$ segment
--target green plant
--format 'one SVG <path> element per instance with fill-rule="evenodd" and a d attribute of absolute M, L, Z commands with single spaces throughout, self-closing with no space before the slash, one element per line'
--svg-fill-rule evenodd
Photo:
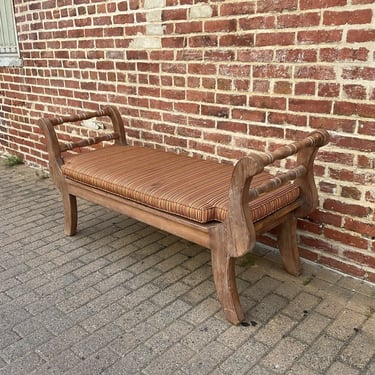
<path fill-rule="evenodd" d="M 8 155 L 5 159 L 5 164 L 7 167 L 11 167 L 16 165 L 23 164 L 23 161 L 19 156 L 15 155 Z"/>
<path fill-rule="evenodd" d="M 241 260 L 239 262 L 239 266 L 243 267 L 247 267 L 254 266 L 256 262 L 256 258 L 253 254 L 249 253 L 242 257 Z"/>
<path fill-rule="evenodd" d="M 308 285 L 316 276 L 315 274 L 311 274 L 311 275 L 305 278 L 302 282 L 303 285 Z"/>
<path fill-rule="evenodd" d="M 370 318 L 375 312 L 375 306 L 368 306 L 365 312 L 365 316 L 368 318 Z"/>

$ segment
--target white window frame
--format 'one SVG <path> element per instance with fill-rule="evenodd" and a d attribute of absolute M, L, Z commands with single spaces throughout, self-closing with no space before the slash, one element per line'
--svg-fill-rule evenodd
<path fill-rule="evenodd" d="M 14 11 L 13 4 L 12 0 L 0 0 L 0 66 L 12 67 L 13 66 L 22 66 L 22 60 L 20 56 L 17 33 Z"/>

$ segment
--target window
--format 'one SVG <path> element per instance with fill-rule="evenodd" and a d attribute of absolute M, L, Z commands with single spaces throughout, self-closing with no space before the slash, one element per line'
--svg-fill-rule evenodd
<path fill-rule="evenodd" d="M 18 44 L 16 27 L 13 7 L 12 0 L 0 0 L 0 66 L 22 66 L 22 61 L 20 57 Z"/>

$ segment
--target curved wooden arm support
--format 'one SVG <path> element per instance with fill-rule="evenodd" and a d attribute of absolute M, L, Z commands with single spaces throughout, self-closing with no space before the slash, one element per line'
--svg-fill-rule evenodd
<path fill-rule="evenodd" d="M 73 149 L 100 143 L 104 141 L 114 140 L 116 144 L 127 145 L 123 121 L 117 108 L 113 106 L 107 106 L 100 110 L 93 112 L 87 112 L 79 114 L 52 118 L 41 118 L 38 123 L 46 138 L 46 144 L 49 157 L 49 165 L 54 182 L 61 189 L 61 185 L 64 181 L 61 171 L 61 166 L 64 162 L 62 156 L 62 152 Z M 97 117 L 104 117 L 108 116 L 111 120 L 113 128 L 113 132 L 100 136 L 88 138 L 75 142 L 59 143 L 54 127 L 67 123 L 73 123 Z"/>
<path fill-rule="evenodd" d="M 115 140 L 115 144 L 126 145 L 126 138 L 124 126 L 121 116 L 117 108 L 113 106 L 106 106 L 101 110 L 93 112 L 82 113 L 77 115 L 64 116 L 53 118 L 40 118 L 38 124 L 46 139 L 46 145 L 49 157 L 49 166 L 53 180 L 55 184 L 61 192 L 64 210 L 64 232 L 68 235 L 75 235 L 77 227 L 77 207 L 76 196 L 69 193 L 66 180 L 62 172 L 61 167 L 64 163 L 62 152 L 73 149 L 99 143 L 103 141 Z M 101 136 L 84 139 L 77 142 L 69 142 L 60 144 L 54 127 L 66 123 L 72 123 L 97 117 L 103 117 L 108 116 L 111 120 L 113 128 L 113 132 Z"/>
<path fill-rule="evenodd" d="M 239 160 L 235 166 L 232 177 L 229 195 L 228 212 L 231 213 L 227 218 L 223 224 L 223 228 L 217 231 L 216 236 L 219 236 L 221 241 L 225 241 L 228 254 L 232 257 L 238 257 L 244 255 L 254 246 L 256 239 L 256 232 L 250 214 L 248 205 L 250 201 L 258 197 L 259 195 L 273 190 L 292 180 L 300 187 L 300 206 L 296 211 L 296 216 L 299 217 L 305 216 L 317 207 L 318 200 L 318 196 L 315 184 L 313 170 L 313 164 L 318 148 L 328 143 L 329 137 L 328 133 L 324 130 L 318 130 L 311 133 L 304 139 L 279 148 L 273 152 L 265 152 L 253 153 Z M 259 187 L 250 189 L 251 182 L 253 177 L 264 170 L 265 167 L 273 163 L 274 161 L 284 159 L 297 153 L 297 158 L 296 167 L 288 172 L 279 175 Z"/>

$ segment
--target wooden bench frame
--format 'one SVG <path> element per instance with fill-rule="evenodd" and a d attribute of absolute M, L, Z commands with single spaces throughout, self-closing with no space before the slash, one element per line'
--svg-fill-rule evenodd
<path fill-rule="evenodd" d="M 52 179 L 61 192 L 64 210 L 64 230 L 67 235 L 75 235 L 77 228 L 77 197 L 90 201 L 205 247 L 211 250 L 213 276 L 218 297 L 227 319 L 234 324 L 238 324 L 245 319 L 241 306 L 237 289 L 235 273 L 235 259 L 249 252 L 254 246 L 258 235 L 276 228 L 278 245 L 285 268 L 291 274 L 300 275 L 301 267 L 296 238 L 297 218 L 306 216 L 314 210 L 319 202 L 314 180 L 313 167 L 315 156 L 319 147 L 326 145 L 330 137 L 325 130 L 316 130 L 303 140 L 281 147 L 272 153 L 252 152 L 247 156 L 240 159 L 235 165 L 228 195 L 228 214 L 225 222 L 213 222 L 202 224 L 174 215 L 166 213 L 97 189 L 76 182 L 65 177 L 61 169 L 63 162 L 62 152 L 78 147 L 82 147 L 114 139 L 115 144 L 127 146 L 124 125 L 119 111 L 113 106 L 107 106 L 100 111 L 55 118 L 41 118 L 38 123 L 45 136 Z M 300 187 L 300 197 L 294 202 L 253 224 L 247 204 L 260 194 L 270 191 L 290 180 Z M 54 126 L 85 120 L 108 115 L 112 122 L 113 133 L 83 140 L 73 143 L 60 144 Z M 273 162 L 291 156 L 297 154 L 295 168 L 274 178 L 256 189 L 250 187 L 252 178 Z"/>

